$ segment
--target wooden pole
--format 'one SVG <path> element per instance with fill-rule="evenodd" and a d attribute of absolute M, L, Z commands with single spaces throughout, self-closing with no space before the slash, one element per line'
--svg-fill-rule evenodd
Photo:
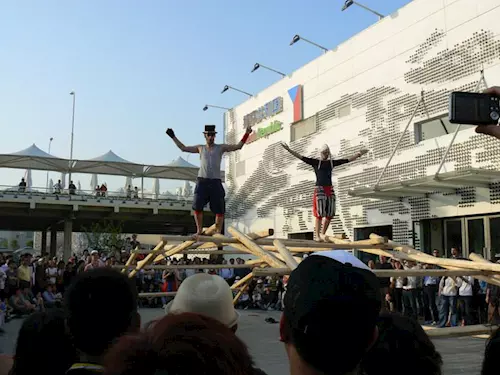
<path fill-rule="evenodd" d="M 485 259 L 480 255 L 475 253 L 470 253 L 469 257 L 472 261 L 484 264 L 487 263 L 491 263 L 491 262 Z M 500 281 L 500 275 L 493 275 L 492 278 L 493 278 Z"/>
<path fill-rule="evenodd" d="M 147 255 L 143 261 L 138 262 L 136 268 L 130 272 L 129 277 L 131 278 L 135 276 L 142 268 L 154 259 L 159 253 L 163 251 L 164 242 L 160 240 L 160 242 L 154 249 L 151 253 Z"/>
<path fill-rule="evenodd" d="M 276 267 L 280 267 L 285 266 L 285 264 L 269 253 L 263 249 L 252 240 L 236 229 L 230 226 L 227 230 L 230 234 L 248 249 L 250 253 L 264 260 L 271 266 Z M 263 239 L 259 241 L 264 241 Z"/>
<path fill-rule="evenodd" d="M 244 291 L 249 287 L 249 282 L 247 282 L 238 292 L 233 299 L 233 305 L 237 305 L 236 304 Z"/>
<path fill-rule="evenodd" d="M 397 270 L 377 270 L 372 270 L 376 276 L 385 278 L 390 277 L 424 276 L 467 276 L 492 275 L 491 271 L 471 270 L 457 270 L 435 269 L 419 269 Z M 255 277 L 270 276 L 276 276 L 289 275 L 291 271 L 289 268 L 255 268 L 252 273 Z"/>
<path fill-rule="evenodd" d="M 441 338 L 459 337 L 464 336 L 469 336 L 483 334 L 491 334 L 497 328 L 493 326 L 483 325 L 469 325 L 471 326 L 455 327 L 449 327 L 434 329 L 426 330 L 427 335 L 432 339 Z"/>
<path fill-rule="evenodd" d="M 393 246 L 393 250 L 401 251 L 407 255 L 415 261 L 423 263 L 432 264 L 440 266 L 447 269 L 469 269 L 471 268 L 481 270 L 489 270 L 496 271 L 491 269 L 483 268 L 477 264 L 471 262 L 460 260 L 447 259 L 435 257 L 421 252 L 416 250 L 409 246 L 405 245 L 401 245 L 396 243 L 392 241 L 389 241 L 389 245 Z M 497 280 L 491 277 L 481 276 L 477 276 L 476 278 L 487 282 L 493 284 L 500 286 L 500 281 Z M 373 233 L 370 234 L 370 238 L 381 237 Z M 486 264 L 483 266 L 487 266 Z"/>
<path fill-rule="evenodd" d="M 251 273 L 247 274 L 247 275 L 236 282 L 231 286 L 231 289 L 237 289 L 241 287 L 243 285 L 248 282 L 250 282 L 253 277 L 253 274 Z"/>
<path fill-rule="evenodd" d="M 166 297 L 173 296 L 174 296 L 178 293 L 176 292 L 148 292 L 146 293 L 139 293 L 138 296 L 140 298 L 157 297 L 168 296 Z"/>
<path fill-rule="evenodd" d="M 324 245 L 326 244 L 307 240 L 297 240 L 281 239 L 281 242 L 286 246 L 290 248 L 297 247 L 307 248 L 308 252 L 314 251 L 318 248 L 331 250 L 338 249 L 346 250 L 349 249 L 357 249 L 361 246 L 350 243 L 343 245 L 332 244 Z M 218 237 L 219 238 L 204 236 L 198 236 L 198 242 L 212 242 L 217 244 L 230 245 L 237 243 L 239 243 L 239 239 L 222 236 Z M 189 241 L 191 237 L 185 236 L 164 236 L 161 238 L 165 241 L 174 242 L 180 242 Z M 273 239 L 265 239 L 258 239 L 253 242 L 257 245 L 273 246 Z M 388 245 L 361 245 L 364 247 L 379 249 L 386 249 Z"/>
<path fill-rule="evenodd" d="M 214 243 L 210 243 L 211 246 L 207 248 L 202 248 L 202 246 L 196 247 L 191 247 L 177 254 L 206 255 L 212 254 L 217 255 L 235 255 L 242 254 L 240 255 L 248 254 L 248 251 L 236 250 L 214 250 L 219 246 Z M 327 247 L 326 248 L 324 244 L 322 248 L 298 247 L 293 247 L 287 246 L 288 250 L 293 253 L 305 253 L 321 251 L 328 251 L 335 250 L 331 247 Z M 277 248 L 273 245 L 273 246 L 262 245 L 263 250 L 277 252 Z M 148 254 L 152 251 L 146 250 L 137 251 L 138 254 Z M 222 244 L 225 245 L 230 246 L 236 249 L 237 247 L 235 242 L 231 244 Z M 370 249 L 376 251 L 383 251 L 385 250 Z M 213 235 L 213 238 L 217 238 L 217 235 Z M 199 246 L 196 242 L 193 246 Z"/>
<path fill-rule="evenodd" d="M 274 240 L 273 243 L 274 245 L 278 250 L 286 264 L 292 271 L 297 267 L 299 263 L 297 262 L 288 249 L 284 246 L 280 240 Z"/>
<path fill-rule="evenodd" d="M 245 269 L 250 268 L 259 267 L 258 263 L 254 264 L 236 264 L 232 265 L 226 264 L 202 264 L 194 265 L 196 264 L 186 265 L 146 265 L 141 268 L 143 269 L 160 269 L 164 270 L 187 269 L 227 269 L 225 268 L 234 269 Z M 124 268 L 120 265 L 118 266 L 112 266 L 112 268 Z M 131 265 L 126 268 L 135 268 Z"/>
<path fill-rule="evenodd" d="M 123 273 L 125 273 L 127 269 L 133 262 L 136 258 L 137 257 L 137 253 L 132 251 L 125 265 L 121 271 Z"/>

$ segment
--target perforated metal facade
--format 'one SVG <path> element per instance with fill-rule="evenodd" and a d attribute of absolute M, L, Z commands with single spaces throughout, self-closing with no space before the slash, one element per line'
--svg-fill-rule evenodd
<path fill-rule="evenodd" d="M 243 117 L 276 97 L 283 97 L 284 111 L 261 124 L 274 120 L 284 122 L 282 130 L 245 146 L 238 154 L 229 154 L 226 159 L 227 211 L 226 225 L 235 225 L 245 232 L 273 227 L 280 238 L 294 232 L 313 231 L 312 200 L 314 174 L 311 168 L 289 154 L 280 146 L 281 142 L 289 143 L 294 150 L 303 155 L 316 157 L 322 144 L 328 143 L 338 157 L 351 156 L 362 148 L 370 149 L 369 155 L 334 170 L 334 181 L 337 198 L 337 215 L 330 230 L 337 234 L 345 233 L 352 238 L 354 228 L 359 227 L 392 224 L 394 240 L 405 244 L 412 241 L 412 222 L 428 218 L 500 212 L 500 183 L 491 185 L 490 189 L 463 187 L 454 194 L 435 194 L 429 197 L 411 197 L 398 202 L 348 196 L 351 187 L 371 185 L 375 183 L 413 112 L 423 89 L 425 106 L 430 117 L 447 114 L 448 92 L 455 90 L 474 90 L 483 68 L 487 83 L 500 85 L 500 4 L 498 0 L 415 0 L 407 6 L 285 78 L 226 114 L 226 142 L 237 142 L 244 132 Z M 425 177 L 435 173 L 453 134 L 446 135 L 416 143 L 414 124 L 428 118 L 423 106 L 418 108 L 416 116 L 403 138 L 398 152 L 384 175 L 381 183 L 397 182 L 401 179 Z M 459 132 L 442 171 L 462 170 L 473 167 L 500 170 L 500 143 L 488 137 L 475 134 L 473 128 Z M 318 131 L 290 143 L 290 125 L 293 120 L 293 104 L 286 91 L 299 84 L 303 86 L 303 104 L 304 118 L 315 117 Z M 245 162 L 244 175 L 236 165 L 236 160 Z"/>

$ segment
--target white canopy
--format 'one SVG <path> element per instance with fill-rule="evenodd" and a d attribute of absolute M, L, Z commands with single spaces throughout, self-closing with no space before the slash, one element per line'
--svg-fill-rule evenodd
<path fill-rule="evenodd" d="M 70 164 L 69 159 L 59 158 L 42 151 L 34 143 L 31 147 L 11 154 L 6 154 L 0 155 L 0 168 L 9 168 L 51 171 L 62 173 L 78 173 L 111 175 L 166 179 L 195 181 L 197 177 L 199 168 L 180 157 L 168 164 L 163 166 L 145 165 L 131 162 L 120 157 L 111 150 L 104 154 L 96 158 L 87 160 L 75 160 Z"/>
<path fill-rule="evenodd" d="M 132 175 L 141 176 L 145 167 L 142 165 L 130 162 L 120 157 L 110 150 L 106 153 L 93 159 L 87 160 L 76 160 L 73 167 L 73 173 L 93 173 L 111 175 Z"/>
<path fill-rule="evenodd" d="M 43 170 L 61 172 L 68 169 L 69 163 L 67 159 L 58 158 L 43 151 L 34 144 L 31 146 L 18 152 L 0 155 L 0 167 L 3 168 L 29 169 L 38 170 Z"/>
<path fill-rule="evenodd" d="M 189 180 L 194 181 L 197 177 L 199 168 L 183 159 L 181 156 L 176 159 L 168 164 L 164 166 L 151 166 L 146 169 L 145 173 L 145 177 L 158 178 L 166 178 L 180 180 Z M 164 177 L 166 176 L 172 176 L 170 177 Z"/>

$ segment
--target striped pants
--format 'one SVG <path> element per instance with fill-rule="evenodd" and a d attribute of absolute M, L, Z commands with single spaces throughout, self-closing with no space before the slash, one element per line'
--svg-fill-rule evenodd
<path fill-rule="evenodd" d="M 314 191 L 313 198 L 313 215 L 317 218 L 324 218 L 331 219 L 335 216 L 336 206 L 336 202 L 335 195 L 331 186 L 316 186 Z"/>

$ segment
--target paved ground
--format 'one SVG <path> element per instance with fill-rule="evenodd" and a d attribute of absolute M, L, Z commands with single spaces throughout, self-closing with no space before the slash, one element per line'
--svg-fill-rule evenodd
<path fill-rule="evenodd" d="M 268 324 L 264 320 L 267 316 L 279 320 L 280 312 L 258 312 L 245 310 L 247 311 L 240 311 L 241 317 L 239 325 L 238 334 L 246 343 L 249 347 L 257 365 L 270 375 L 285 375 L 289 374 L 287 359 L 283 346 L 278 340 L 279 334 L 278 324 Z M 486 340 L 477 338 L 452 338 L 450 339 L 436 339 L 435 344 L 442 355 L 445 363 L 444 370 L 445 375 L 455 375 L 459 374 L 470 375 L 476 375 L 480 373 L 480 368 Z M 16 336 L 22 322 L 21 320 L 13 320 L 6 325 L 6 334 L 0 337 L 0 349 L 8 355 L 14 352 Z M 141 313 L 144 323 L 164 313 L 161 309 L 142 309 Z"/>

